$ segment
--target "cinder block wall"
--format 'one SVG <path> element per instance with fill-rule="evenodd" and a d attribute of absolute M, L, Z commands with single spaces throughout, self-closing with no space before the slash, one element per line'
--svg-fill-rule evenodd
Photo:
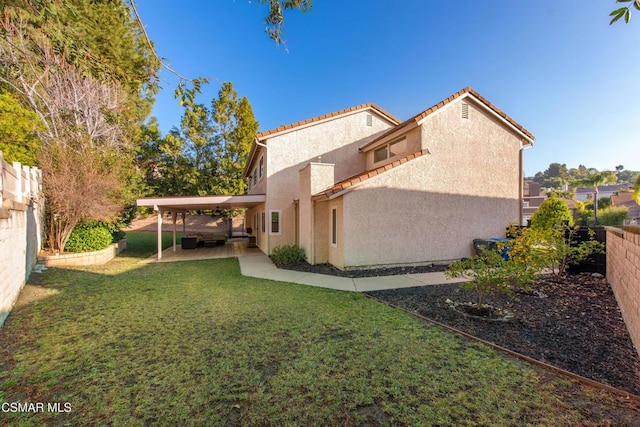
<path fill-rule="evenodd" d="M 8 218 L 0 217 L 0 325 L 1 327 L 8 315 L 25 283 L 27 275 L 26 266 L 27 234 L 27 226 L 26 209 L 22 210 L 18 209 L 10 209 L 8 212 Z"/>
<path fill-rule="evenodd" d="M 611 285 L 636 350 L 640 355 L 640 227 L 637 233 L 607 226 L 607 280 Z"/>

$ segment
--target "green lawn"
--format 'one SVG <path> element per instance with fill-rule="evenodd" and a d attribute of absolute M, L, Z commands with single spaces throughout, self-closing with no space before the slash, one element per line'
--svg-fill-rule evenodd
<path fill-rule="evenodd" d="M 138 265 L 139 260 L 155 253 L 155 234 L 129 233 L 127 255 L 105 266 L 73 269 L 51 269 L 42 276 L 42 285 L 58 292 L 13 312 L 0 332 L 0 402 L 45 402 L 69 402 L 70 413 L 0 413 L 0 424 L 23 425 L 83 425 L 106 424 L 129 425 L 362 425 L 504 425 L 587 425 L 599 422 L 573 404 L 597 399 L 587 395 L 565 397 L 578 388 L 522 363 L 357 294 L 242 277 L 236 259 Z"/>

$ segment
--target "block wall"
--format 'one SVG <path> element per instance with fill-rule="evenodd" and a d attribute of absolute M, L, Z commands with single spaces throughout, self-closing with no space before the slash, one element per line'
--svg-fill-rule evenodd
<path fill-rule="evenodd" d="M 607 227 L 607 280 L 611 285 L 636 350 L 640 355 L 640 227 L 637 232 L 627 231 L 612 227 Z"/>
<path fill-rule="evenodd" d="M 0 215 L 0 326 L 3 324 L 16 301 L 20 292 L 24 285 L 28 276 L 27 271 L 27 208 L 23 209 L 6 209 L 3 215 Z M 29 273 L 32 266 L 29 266 Z"/>

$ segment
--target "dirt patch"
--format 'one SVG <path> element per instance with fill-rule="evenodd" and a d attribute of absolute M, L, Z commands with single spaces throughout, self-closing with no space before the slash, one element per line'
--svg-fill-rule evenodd
<path fill-rule="evenodd" d="M 492 305 L 509 311 L 515 316 L 508 322 L 492 322 L 462 315 L 451 307 L 450 301 L 463 303 L 475 301 L 475 294 L 458 284 L 449 284 L 370 292 L 370 295 L 501 346 L 580 375 L 640 396 L 640 359 L 632 343 L 611 288 L 604 278 L 583 274 L 565 276 L 560 282 L 547 278 L 537 282 L 535 293 L 518 295 L 517 301 L 502 295 L 492 295 L 489 300 Z"/>
<path fill-rule="evenodd" d="M 25 307 L 36 301 L 42 300 L 59 293 L 59 291 L 51 288 L 42 287 L 42 273 L 33 272 L 30 276 L 28 283 L 23 287 L 17 300 L 15 306 L 17 308 Z"/>

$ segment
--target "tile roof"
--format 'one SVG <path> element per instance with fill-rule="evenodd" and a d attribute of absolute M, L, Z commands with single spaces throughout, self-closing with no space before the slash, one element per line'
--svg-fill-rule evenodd
<path fill-rule="evenodd" d="M 623 190 L 627 189 L 632 186 L 628 184 L 613 184 L 611 185 L 604 185 L 598 186 L 598 192 L 605 192 Z M 576 188 L 576 193 L 593 193 L 594 191 L 593 186 L 581 186 Z"/>
<path fill-rule="evenodd" d="M 445 106 L 463 95 L 470 94 L 479 101 L 496 114 L 501 117 L 530 139 L 534 141 L 535 137 L 530 132 L 493 104 L 490 102 L 471 87 L 466 87 L 433 106 L 414 116 L 404 122 L 384 133 L 372 141 L 360 148 L 361 150 L 371 145 L 402 128 L 406 127 L 412 124 L 418 124 L 421 120 Z"/>
<path fill-rule="evenodd" d="M 367 109 L 373 109 L 396 124 L 400 123 L 400 120 L 378 106 L 372 103 L 366 103 L 319 116 L 294 123 L 287 125 L 281 126 L 277 128 L 258 133 L 255 137 L 260 140 L 271 135 L 294 129 L 298 127 L 321 121 L 342 115 L 344 114 Z"/>
<path fill-rule="evenodd" d="M 328 198 L 335 194 L 347 189 L 368 179 L 381 174 L 385 172 L 409 161 L 427 154 L 430 154 L 429 150 L 425 149 L 399 159 L 393 162 L 369 171 L 364 172 L 353 176 L 337 183 L 331 187 L 318 193 L 313 195 L 313 199 L 317 199 Z"/>

